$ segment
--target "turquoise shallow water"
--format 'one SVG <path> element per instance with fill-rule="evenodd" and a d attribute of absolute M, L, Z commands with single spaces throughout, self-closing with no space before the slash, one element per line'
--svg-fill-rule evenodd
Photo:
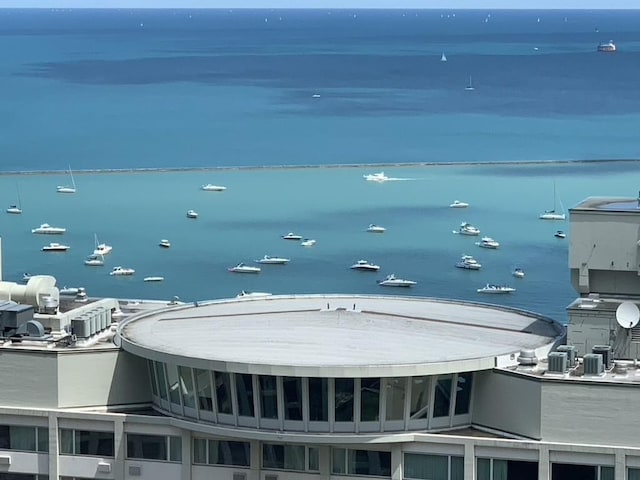
<path fill-rule="evenodd" d="M 538 221 L 539 212 L 553 206 L 553 181 L 563 205 L 570 207 L 588 196 L 621 195 L 635 196 L 640 180 L 637 162 L 621 163 L 394 167 L 384 169 L 388 176 L 405 179 L 381 184 L 365 181 L 361 175 L 381 169 L 364 167 L 289 169 L 225 170 L 101 174 L 75 173 L 78 192 L 74 195 L 57 194 L 54 187 L 69 180 L 61 175 L 0 175 L 0 203 L 14 203 L 19 189 L 24 214 L 0 216 L 5 280 L 19 280 L 24 272 L 55 275 L 60 286 L 84 286 L 90 295 L 129 298 L 171 299 L 175 294 L 186 301 L 236 296 L 242 289 L 278 293 L 377 293 L 442 297 L 493 302 L 539 312 L 564 321 L 566 307 L 576 295 L 568 281 L 567 255 L 569 240 L 557 240 L 552 234 L 558 229 L 569 230 L 568 222 Z M 287 266 L 264 266 L 259 275 L 230 274 L 226 269 L 241 261 L 250 263 L 266 254 L 292 258 Z M 499 250 L 481 249 L 473 244 L 478 238 L 452 234 L 462 221 L 468 221 L 502 244 Z M 83 266 L 83 259 L 93 249 L 94 235 L 115 248 L 102 269 Z M 419 282 L 413 289 L 384 289 L 375 282 L 390 272 Z M 516 294 L 488 298 L 475 292 L 486 283 L 507 283 L 517 288 Z M 457 269 L 453 265 L 462 254 L 473 254 L 484 266 L 476 272 Z M 62 237 L 30 234 L 32 228 L 44 223 L 68 228 Z M 382 265 L 379 273 L 354 272 L 347 267 L 362 258 Z M 280 238 L 289 231 L 318 240 L 312 249 Z M 41 253 L 40 248 L 51 241 L 60 241 L 72 247 L 67 253 Z M 136 275 L 126 278 L 109 277 L 108 272 L 116 264 L 136 269 Z M 199 189 L 204 182 L 228 186 L 225 192 L 206 192 Z M 387 227 L 385 234 L 371 234 L 364 231 L 371 222 Z M 469 209 L 452 209 L 447 206 L 456 198 L 470 203 Z M 516 265 L 525 269 L 526 277 L 520 281 L 509 274 Z M 143 276 L 165 275 L 164 283 L 143 283 Z M 168 251 L 157 246 L 160 238 L 168 238 L 173 245 Z M 201 214 L 197 220 L 188 220 L 185 214 L 190 207 Z"/>

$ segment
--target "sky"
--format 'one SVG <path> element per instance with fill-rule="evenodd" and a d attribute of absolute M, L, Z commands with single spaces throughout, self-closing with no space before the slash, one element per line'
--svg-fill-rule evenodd
<path fill-rule="evenodd" d="M 516 8 L 531 9 L 640 9 L 640 0 L 0 0 L 0 8 L 226 8 L 320 8 L 327 9 L 350 8 L 397 8 L 410 9 L 419 8 L 454 9 L 512 9 Z"/>

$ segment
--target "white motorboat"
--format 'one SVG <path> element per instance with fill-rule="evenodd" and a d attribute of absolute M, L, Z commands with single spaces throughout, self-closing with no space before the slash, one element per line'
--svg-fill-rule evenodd
<path fill-rule="evenodd" d="M 31 230 L 33 234 L 63 234 L 66 232 L 66 228 L 60 227 L 55 227 L 45 223 L 38 227 Z"/>
<path fill-rule="evenodd" d="M 264 255 L 262 259 L 255 260 L 256 263 L 265 264 L 282 265 L 287 264 L 290 260 L 291 259 L 279 257 L 273 257 L 268 255 Z"/>
<path fill-rule="evenodd" d="M 518 267 L 517 267 L 512 271 L 512 275 L 517 278 L 523 278 L 525 277 L 525 273 L 523 269 Z"/>
<path fill-rule="evenodd" d="M 113 276 L 129 276 L 134 274 L 135 270 L 131 268 L 127 268 L 120 266 L 115 266 L 109 274 Z"/>
<path fill-rule="evenodd" d="M 205 191 L 215 191 L 217 192 L 224 191 L 228 188 L 227 187 L 218 185 L 208 184 L 204 184 L 206 185 L 202 185 L 201 189 Z"/>
<path fill-rule="evenodd" d="M 76 193 L 76 187 L 72 171 L 71 170 L 70 165 L 69 167 L 69 173 L 71 181 L 71 186 L 66 185 L 64 186 L 57 186 L 56 191 L 59 193 Z"/>
<path fill-rule="evenodd" d="M 255 274 L 260 273 L 261 269 L 262 268 L 258 267 L 247 265 L 241 262 L 242 263 L 240 263 L 233 267 L 228 268 L 229 273 L 230 272 L 237 273 L 250 273 Z"/>
<path fill-rule="evenodd" d="M 98 241 L 97 234 L 94 234 L 95 250 L 94 248 L 93 254 L 96 255 L 105 255 L 109 254 L 112 250 L 112 246 L 109 245 L 105 243 L 99 243 Z"/>
<path fill-rule="evenodd" d="M 473 256 L 469 255 L 462 255 L 461 259 L 455 265 L 455 267 L 464 269 L 473 270 L 480 270 L 482 266 Z"/>
<path fill-rule="evenodd" d="M 380 280 L 379 279 L 377 283 L 381 286 L 398 287 L 411 287 L 417 284 L 417 282 L 409 280 L 398 278 L 393 274 L 389 274 L 384 280 Z"/>
<path fill-rule="evenodd" d="M 442 62 L 446 62 L 447 60 L 447 58 L 444 51 L 443 50 L 440 61 Z"/>
<path fill-rule="evenodd" d="M 58 243 L 53 243 L 53 242 L 48 245 L 43 246 L 41 249 L 42 251 L 51 252 L 66 252 L 70 247 L 70 246 Z"/>
<path fill-rule="evenodd" d="M 149 277 L 144 277 L 143 280 L 145 282 L 160 282 L 164 281 L 164 277 L 160 276 L 147 276 Z"/>
<path fill-rule="evenodd" d="M 78 287 L 68 287 L 64 286 L 63 288 L 59 289 L 59 294 L 65 296 L 75 296 L 80 292 L 80 288 Z"/>
<path fill-rule="evenodd" d="M 376 173 L 363 175 L 363 178 L 368 181 L 379 182 L 379 183 L 384 182 L 389 180 L 390 178 L 385 175 L 384 172 L 378 172 Z"/>
<path fill-rule="evenodd" d="M 161 239 L 159 243 L 159 246 L 163 248 L 170 248 L 171 246 L 171 244 L 169 240 L 165 239 Z"/>
<path fill-rule="evenodd" d="M 360 260 L 353 265 L 349 268 L 356 270 L 365 271 L 377 271 L 381 268 L 380 267 L 379 265 L 372 264 L 365 260 Z"/>
<path fill-rule="evenodd" d="M 611 53 L 615 53 L 617 49 L 617 48 L 613 40 L 609 40 L 608 42 L 603 42 L 598 45 L 597 50 L 599 52 Z"/>
<path fill-rule="evenodd" d="M 562 239 L 566 238 L 566 234 L 564 231 L 560 230 L 559 230 L 554 233 L 554 237 Z"/>
<path fill-rule="evenodd" d="M 88 266 L 104 266 L 104 260 L 103 256 L 95 254 L 91 254 L 85 259 L 84 264 Z"/>
<path fill-rule="evenodd" d="M 193 219 L 197 219 L 198 217 L 198 213 L 194 210 L 188 210 L 186 214 L 187 218 Z"/>
<path fill-rule="evenodd" d="M 272 293 L 266 292 L 253 292 L 242 290 L 237 296 L 236 294 L 236 298 L 259 297 L 272 296 Z"/>
<path fill-rule="evenodd" d="M 301 242 L 301 246 L 308 247 L 314 246 L 316 244 L 316 240 L 312 239 L 305 239 Z"/>
<path fill-rule="evenodd" d="M 33 275 L 28 273 L 24 273 L 22 278 L 22 282 L 25 283 L 26 283 L 31 279 Z"/>
<path fill-rule="evenodd" d="M 511 293 L 516 291 L 515 288 L 504 285 L 486 284 L 484 287 L 477 289 L 477 293 L 496 294 L 506 294 Z"/>
<path fill-rule="evenodd" d="M 448 206 L 451 208 L 466 208 L 470 205 L 468 203 L 457 200 L 453 200 L 455 201 Z"/>
<path fill-rule="evenodd" d="M 367 232 L 374 233 L 384 233 L 386 230 L 387 229 L 383 227 L 375 224 L 370 224 L 367 229 Z"/>
<path fill-rule="evenodd" d="M 466 222 L 462 222 L 458 230 L 456 232 L 454 229 L 453 233 L 462 234 L 460 235 L 476 236 L 480 234 L 480 230 L 476 227 Z"/>
<path fill-rule="evenodd" d="M 6 213 L 13 214 L 22 214 L 22 209 L 17 205 L 11 205 L 6 209 Z"/>
<path fill-rule="evenodd" d="M 484 237 L 478 242 L 476 242 L 476 245 L 482 248 L 492 249 L 496 249 L 500 247 L 500 243 L 490 237 Z"/>
<path fill-rule="evenodd" d="M 283 239 L 288 240 L 293 240 L 297 241 L 302 239 L 302 235 L 298 235 L 292 232 L 290 232 L 287 234 L 282 236 Z"/>

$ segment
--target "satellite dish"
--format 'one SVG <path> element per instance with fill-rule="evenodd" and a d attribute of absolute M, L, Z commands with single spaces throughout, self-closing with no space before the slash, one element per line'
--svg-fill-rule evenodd
<path fill-rule="evenodd" d="M 626 329 L 630 329 L 637 325 L 640 319 L 640 311 L 635 303 L 629 301 L 625 301 L 618 306 L 616 310 L 616 320 L 620 326 Z"/>

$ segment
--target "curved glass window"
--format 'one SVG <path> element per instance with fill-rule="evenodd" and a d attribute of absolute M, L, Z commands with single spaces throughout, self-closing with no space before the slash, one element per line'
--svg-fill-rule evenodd
<path fill-rule="evenodd" d="M 404 420 L 404 410 L 406 395 L 406 378 L 388 378 L 386 381 L 386 409 L 385 418 L 387 421 L 398 420 Z"/>
<path fill-rule="evenodd" d="M 166 384 L 164 365 L 162 362 L 157 362 L 156 360 L 155 364 L 160 398 L 164 400 L 168 400 L 168 396 Z"/>
<path fill-rule="evenodd" d="M 283 390 L 285 419 L 287 420 L 302 421 L 302 379 L 298 377 L 283 377 Z"/>
<path fill-rule="evenodd" d="M 380 378 L 362 378 L 360 391 L 361 395 L 360 414 L 360 421 L 366 422 L 367 421 L 379 421 L 380 391 Z"/>
<path fill-rule="evenodd" d="M 231 392 L 230 375 L 226 372 L 219 372 L 215 371 L 214 375 L 216 387 L 216 396 L 218 412 L 224 414 L 233 414 Z"/>
<path fill-rule="evenodd" d="M 325 378 L 308 378 L 308 385 L 309 419 L 311 421 L 325 422 L 328 421 L 328 380 Z"/>
<path fill-rule="evenodd" d="M 456 398 L 454 413 L 456 415 L 460 415 L 469 413 L 469 408 L 471 393 L 473 375 L 471 372 L 459 373 L 457 377 Z"/>
<path fill-rule="evenodd" d="M 277 398 L 277 379 L 273 376 L 259 376 L 260 400 L 261 417 L 267 419 L 278 419 Z"/>
<path fill-rule="evenodd" d="M 433 417 L 441 417 L 448 416 L 450 411 L 452 379 L 450 374 L 446 376 L 438 377 L 436 385 L 434 401 Z"/>
<path fill-rule="evenodd" d="M 193 381 L 191 373 L 191 369 L 187 367 L 179 366 L 178 371 L 180 381 L 183 404 L 186 407 L 195 408 L 195 395 Z"/>
<path fill-rule="evenodd" d="M 335 421 L 340 422 L 353 422 L 354 418 L 354 379 L 350 378 L 337 378 L 335 381 Z"/>
<path fill-rule="evenodd" d="M 248 417 L 255 417 L 254 406 L 254 395 L 252 375 L 250 374 L 236 374 L 236 386 L 238 409 L 238 415 Z"/>
<path fill-rule="evenodd" d="M 194 373 L 196 385 L 196 389 L 199 409 L 204 411 L 213 412 L 213 402 L 209 371 L 200 369 L 194 369 Z"/>
<path fill-rule="evenodd" d="M 427 418 L 429 410 L 430 384 L 429 377 L 425 376 L 420 377 L 411 377 L 411 400 L 410 419 L 420 419 Z"/>

